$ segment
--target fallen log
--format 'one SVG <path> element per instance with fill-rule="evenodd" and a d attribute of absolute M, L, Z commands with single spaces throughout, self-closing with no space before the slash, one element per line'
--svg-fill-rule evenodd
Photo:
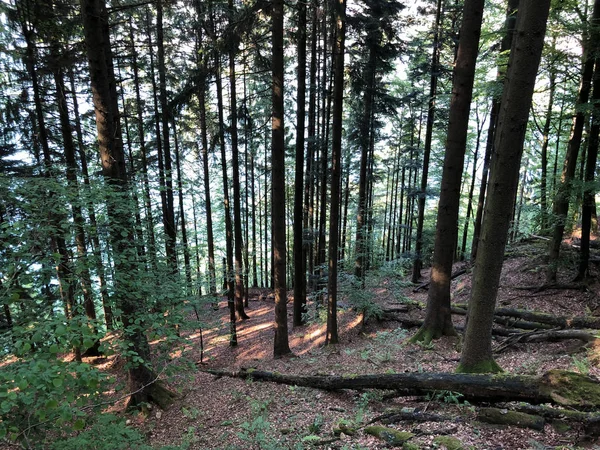
<path fill-rule="evenodd" d="M 477 420 L 481 422 L 500 425 L 510 425 L 522 428 L 530 428 L 539 431 L 544 431 L 545 420 L 542 416 L 527 413 L 495 408 L 481 408 L 477 413 Z"/>
<path fill-rule="evenodd" d="M 372 419 L 369 423 L 381 422 L 387 425 L 402 422 L 424 422 L 463 421 L 463 418 L 446 415 L 442 415 L 434 413 L 430 413 L 425 411 L 412 411 L 398 410 L 396 411 L 391 411 L 383 414 Z"/>
<path fill-rule="evenodd" d="M 544 325 L 554 327 L 566 328 L 593 329 L 600 329 L 600 317 L 586 316 L 575 316 L 571 317 L 563 316 L 556 316 L 552 314 L 536 311 L 531 311 L 522 309 L 504 308 L 497 308 L 494 312 L 494 316 L 506 317 L 510 317 L 526 321 L 524 327 L 519 327 L 526 329 L 525 327 L 530 326 L 539 328 Z M 467 304 L 457 304 L 450 310 L 455 314 L 465 315 L 467 311 Z"/>
<path fill-rule="evenodd" d="M 562 328 L 585 328 L 600 329 L 600 317 L 585 317 L 583 316 L 575 317 L 555 316 L 551 314 L 539 312 L 523 310 L 521 309 L 499 308 L 494 311 L 494 315 L 517 318 L 533 322 L 536 322 Z"/>
<path fill-rule="evenodd" d="M 588 289 L 586 285 L 577 283 L 569 284 L 563 284 L 553 283 L 549 284 L 526 286 L 518 286 L 512 287 L 512 289 L 521 290 L 530 290 L 536 293 L 551 289 L 554 290 L 572 290 L 587 291 Z"/>
<path fill-rule="evenodd" d="M 550 329 L 552 330 L 534 331 L 511 334 L 494 349 L 494 353 L 499 353 L 509 347 L 518 343 L 527 343 L 554 342 L 564 340 L 579 340 L 587 343 L 594 342 L 599 339 L 596 332 L 595 334 L 593 330 L 570 330 Z"/>
<path fill-rule="evenodd" d="M 406 373 L 355 375 L 289 375 L 252 369 L 242 369 L 238 371 L 226 371 L 208 368 L 205 372 L 220 377 L 225 376 L 246 379 L 329 390 L 352 389 L 373 389 L 398 390 L 408 396 L 423 395 L 432 391 L 443 390 L 461 393 L 468 401 L 522 401 L 534 404 L 545 403 L 587 408 L 595 408 L 600 406 L 600 384 L 595 379 L 577 373 L 559 370 L 551 370 L 540 376 L 513 375 L 507 374 L 467 374 L 445 373 Z"/>
<path fill-rule="evenodd" d="M 594 437 L 600 436 L 600 414 L 597 412 L 583 412 L 571 409 L 554 408 L 541 405 L 533 405 L 521 404 L 512 409 L 530 414 L 534 414 L 550 420 L 553 424 L 560 423 L 570 426 L 574 423 L 578 423 L 582 424 L 584 432 L 587 436 Z"/>
<path fill-rule="evenodd" d="M 492 335 L 509 338 L 499 345 L 507 344 L 504 348 L 496 348 L 495 352 L 499 353 L 506 348 L 517 343 L 527 343 L 554 342 L 564 340 L 580 340 L 586 342 L 594 342 L 598 337 L 593 330 L 564 330 L 553 328 L 543 329 L 546 325 L 541 324 L 539 328 L 532 327 L 531 331 L 524 332 L 517 330 L 512 330 L 495 327 L 492 330 Z M 410 328 L 417 328 L 423 325 L 423 320 L 415 319 L 404 317 L 391 313 L 384 313 L 381 319 L 398 322 L 404 326 Z M 455 325 L 455 329 L 460 332 L 464 331 L 464 327 Z"/>

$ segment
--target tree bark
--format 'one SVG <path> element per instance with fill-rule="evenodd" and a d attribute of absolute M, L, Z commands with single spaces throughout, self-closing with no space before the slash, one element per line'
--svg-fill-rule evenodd
<path fill-rule="evenodd" d="M 331 190 L 329 236 L 328 289 L 327 323 L 325 340 L 326 344 L 337 344 L 339 340 L 337 321 L 338 262 L 339 228 L 340 182 L 342 143 L 342 125 L 344 78 L 344 62 L 346 19 L 346 1 L 335 2 L 335 12 L 336 28 L 334 50 L 334 65 L 332 141 Z"/>
<path fill-rule="evenodd" d="M 450 312 L 450 281 L 454 252 L 456 245 L 458 231 L 457 227 L 460 196 L 460 191 L 468 129 L 469 115 L 483 14 L 484 1 L 480 0 L 466 0 L 464 5 L 463 22 L 461 27 L 459 47 L 453 74 L 453 90 L 450 108 L 450 114 L 438 210 L 433 262 L 431 272 L 431 283 L 429 291 L 425 324 L 411 340 L 427 342 L 445 335 L 455 335 Z"/>
<path fill-rule="evenodd" d="M 550 5 L 550 0 L 525 0 L 520 2 L 517 23 L 517 29 L 511 50 L 507 76 L 501 103 L 501 108 L 495 142 L 495 153 L 490 172 L 490 189 L 486 203 L 484 219 L 477 257 L 475 265 L 465 341 L 458 370 L 465 372 L 485 372 L 501 370 L 492 358 L 491 337 L 494 311 L 505 249 L 519 177 L 519 173 L 527 122 L 542 51 Z"/>
<path fill-rule="evenodd" d="M 294 288 L 293 321 L 294 326 L 300 326 L 304 324 L 303 316 L 306 312 L 306 261 L 303 243 L 304 225 L 303 227 L 304 163 L 306 92 L 306 29 L 307 25 L 306 12 L 306 2 L 298 2 L 298 26 L 297 30 L 298 36 L 298 65 L 297 76 L 298 80 L 297 97 L 297 109 L 295 171 L 294 200 L 293 252 L 294 262 Z"/>
<path fill-rule="evenodd" d="M 428 174 L 434 122 L 435 120 L 435 113 L 439 67 L 440 49 L 440 37 L 442 22 L 442 10 L 443 0 L 437 0 L 436 16 L 434 30 L 433 45 L 430 78 L 430 87 L 423 158 L 420 189 L 418 195 L 418 212 L 416 236 L 415 249 L 415 259 L 413 263 L 412 278 L 412 283 L 417 283 L 421 277 L 422 261 L 423 231 Z"/>
<path fill-rule="evenodd" d="M 164 388 L 151 368 L 148 341 L 139 322 L 143 306 L 138 299 L 136 286 L 137 280 L 136 249 L 131 220 L 127 211 L 128 185 L 117 103 L 117 95 L 109 33 L 109 24 L 106 6 L 102 0 L 82 0 L 81 4 L 85 41 L 88 57 L 91 83 L 98 136 L 98 143 L 103 175 L 111 191 L 107 198 L 107 208 L 110 224 L 110 236 L 114 252 L 118 257 L 114 259 L 114 283 L 115 297 L 119 299 L 119 305 L 126 338 L 130 346 L 131 354 L 127 357 L 129 369 L 130 406 L 138 406 L 143 403 L 153 401 L 163 408 L 167 406 L 174 400 L 174 394 Z M 138 362 L 137 358 L 142 358 L 142 363 Z"/>
<path fill-rule="evenodd" d="M 600 384 L 592 378 L 568 371 L 552 370 L 540 376 L 497 374 L 406 373 L 331 376 L 323 375 L 290 375 L 253 369 L 242 369 L 235 372 L 209 369 L 205 372 L 218 376 L 223 376 L 328 390 L 351 389 L 374 389 L 397 390 L 398 394 L 406 396 L 420 395 L 442 390 L 462 393 L 466 400 L 494 402 L 505 401 L 521 401 L 534 404 L 547 403 L 583 408 L 600 406 Z"/>
<path fill-rule="evenodd" d="M 582 219 L 581 244 L 578 272 L 576 280 L 582 280 L 589 276 L 590 240 L 590 236 L 592 228 L 592 217 L 595 205 L 595 196 L 597 189 L 594 185 L 595 173 L 597 169 L 597 162 L 599 142 L 600 124 L 600 57 L 596 55 L 593 82 L 592 102 L 593 108 L 591 115 L 591 123 L 588 141 L 587 157 L 586 158 L 585 179 L 582 207 Z M 593 29 L 592 33 L 594 41 L 600 39 L 600 33 Z"/>
<path fill-rule="evenodd" d="M 500 106 L 500 99 L 501 95 L 493 97 L 492 101 L 486 146 L 483 164 L 480 188 L 474 226 L 471 250 L 471 260 L 474 261 L 476 257 L 483 216 L 484 206 L 488 182 L 489 166 L 493 149 L 496 128 Z M 517 15 L 519 0 L 508 0 L 507 13 L 504 28 L 504 36 L 501 43 L 500 51 L 502 53 L 509 51 L 512 45 Z M 503 83 L 505 75 L 505 67 L 499 65 L 496 81 Z"/>
<path fill-rule="evenodd" d="M 286 267 L 285 218 L 285 153 L 284 130 L 284 72 L 283 27 L 284 5 L 283 0 L 273 0 L 272 5 L 272 27 L 273 31 L 272 42 L 272 151 L 272 202 L 271 206 L 272 224 L 274 290 L 275 294 L 275 322 L 274 357 L 278 358 L 290 353 L 288 337 L 287 312 Z"/>
<path fill-rule="evenodd" d="M 588 104 L 594 70 L 594 56 L 600 44 L 599 39 L 593 39 L 593 35 L 585 31 L 583 38 L 583 66 L 580 86 L 575 107 L 576 114 L 573 119 L 571 134 L 568 144 L 560 182 L 558 186 L 553 208 L 553 215 L 555 219 L 555 224 L 553 230 L 552 239 L 549 245 L 548 256 L 548 265 L 546 271 L 546 279 L 549 284 L 557 280 L 557 268 L 561 245 L 568 215 L 570 197 L 579 151 L 581 144 L 586 116 L 584 105 Z M 592 15 L 591 23 L 596 27 L 600 19 L 600 0 L 595 0 Z"/>

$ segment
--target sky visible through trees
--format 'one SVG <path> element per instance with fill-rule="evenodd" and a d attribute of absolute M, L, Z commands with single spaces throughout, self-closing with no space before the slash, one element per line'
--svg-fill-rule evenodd
<path fill-rule="evenodd" d="M 425 0 L 410 4 L 397 0 L 355 0 L 344 2 L 178 0 L 141 2 L 98 0 L 5 0 L 0 5 L 0 348 L 12 362 L 2 374 L 0 436 L 25 442 L 31 421 L 41 424 L 55 416 L 81 430 L 86 402 L 102 402 L 103 375 L 86 362 L 88 357 L 117 354 L 124 359 L 130 407 L 168 406 L 178 398 L 163 382 L 162 359 L 172 346 L 183 345 L 191 331 L 207 328 L 206 314 L 227 301 L 227 343 L 243 347 L 236 329 L 254 316 L 249 300 L 258 288 L 274 292 L 273 356 L 280 359 L 295 351 L 288 341 L 288 329 L 321 321 L 329 345 L 343 344 L 338 333 L 337 311 L 352 308 L 367 319 L 383 314 L 372 298 L 373 279 L 387 272 L 413 283 L 430 282 L 425 321 L 410 340 L 425 345 L 445 335 L 456 335 L 450 302 L 453 264 L 463 261 L 474 280 L 461 372 L 493 372 L 501 369 L 492 359 L 490 343 L 497 287 L 506 246 L 533 237 L 544 241 L 544 286 L 557 286 L 563 282 L 588 283 L 597 235 L 597 163 L 600 110 L 600 1 L 466 0 Z M 560 245 L 567 236 L 578 247 L 576 262 L 564 258 Z M 72 351 L 72 362 L 58 357 Z M 55 405 L 56 396 L 70 399 Z"/>

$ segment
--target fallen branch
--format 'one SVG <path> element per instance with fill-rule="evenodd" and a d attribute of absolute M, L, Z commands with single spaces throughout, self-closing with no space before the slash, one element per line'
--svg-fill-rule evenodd
<path fill-rule="evenodd" d="M 539 377 L 533 376 L 497 374 L 413 373 L 403 373 L 335 376 L 319 375 L 306 376 L 282 374 L 251 369 L 242 369 L 235 372 L 212 369 L 204 371 L 217 376 L 223 376 L 315 388 L 327 390 L 352 389 L 381 389 L 402 391 L 406 396 L 423 395 L 431 391 L 446 390 L 461 393 L 465 399 L 472 401 L 523 401 L 534 404 L 543 403 L 552 403 L 565 406 L 575 406 L 587 408 L 600 407 L 600 385 L 595 379 L 568 371 L 552 370 Z"/>
<path fill-rule="evenodd" d="M 554 284 L 549 284 L 526 286 L 516 286 L 511 288 L 518 290 L 530 290 L 536 293 L 551 289 L 554 290 L 572 290 L 587 291 L 588 287 L 584 284 L 577 284 L 579 283 L 571 284 L 562 284 L 552 283 Z"/>
<path fill-rule="evenodd" d="M 509 308 L 497 308 L 494 312 L 494 317 L 510 317 L 526 321 L 519 324 L 513 324 L 510 326 L 528 329 L 527 327 L 538 328 L 543 328 L 544 326 L 558 327 L 562 329 L 570 329 L 574 328 L 583 329 L 600 329 L 600 317 L 586 316 L 566 317 L 568 316 L 557 316 L 547 313 Z M 452 313 L 464 315 L 466 312 L 467 305 L 463 304 L 456 304 L 452 309 Z"/>
<path fill-rule="evenodd" d="M 563 328 L 585 328 L 600 329 L 600 317 L 583 317 L 585 316 L 575 317 L 555 316 L 551 314 L 539 312 L 523 310 L 521 309 L 499 308 L 494 311 L 495 315 L 510 317 L 513 317 L 529 321 L 536 322 Z"/>
<path fill-rule="evenodd" d="M 543 431 L 545 423 L 545 419 L 541 416 L 527 413 L 495 408 L 481 408 L 477 413 L 477 420 L 482 422 L 500 425 L 510 425 L 522 428 L 529 428 L 539 431 Z"/>
<path fill-rule="evenodd" d="M 392 411 L 373 418 L 369 423 L 381 422 L 385 424 L 392 424 L 400 422 L 432 422 L 455 421 L 462 421 L 462 419 L 460 418 L 421 411 L 409 411 L 399 410 L 397 411 Z"/>

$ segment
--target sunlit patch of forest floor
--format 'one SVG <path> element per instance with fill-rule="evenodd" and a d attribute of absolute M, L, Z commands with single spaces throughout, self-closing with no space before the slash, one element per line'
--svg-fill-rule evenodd
<path fill-rule="evenodd" d="M 401 372 L 454 372 L 460 356 L 461 338 L 443 338 L 427 346 L 408 344 L 407 339 L 418 330 L 405 324 L 423 319 L 427 292 L 424 288 L 415 293 L 415 286 L 408 284 L 399 267 L 387 267 L 369 276 L 366 289 L 369 295 L 360 294 L 361 301 L 372 300 L 377 306 L 372 312 L 385 312 L 383 321 L 371 316 L 365 323 L 362 315 L 351 307 L 353 294 L 351 289 L 343 289 L 339 314 L 340 345 L 323 346 L 325 333 L 324 309 L 313 313 L 307 326 L 293 328 L 291 322 L 292 292 L 288 299 L 290 343 L 293 355 L 282 359 L 273 359 L 273 298 L 266 289 L 250 289 L 249 320 L 237 323 L 238 347 L 230 347 L 227 303 L 223 298 L 216 312 L 208 305 L 201 311 L 204 322 L 215 324 L 203 330 L 203 359 L 200 363 L 200 332 L 189 335 L 186 356 L 194 362 L 197 369 L 169 378 L 171 385 L 183 394 L 169 410 L 152 409 L 146 414 L 129 414 L 128 423 L 143 431 L 151 446 L 175 445 L 191 449 L 294 449 L 298 448 L 365 449 L 395 448 L 414 449 L 448 448 L 497 449 L 599 448 L 581 424 L 547 420 L 537 430 L 510 425 L 491 425 L 479 421 L 482 406 L 495 406 L 505 413 L 516 404 L 469 404 L 460 393 L 442 390 L 420 397 L 402 397 L 391 391 L 369 390 L 324 391 L 308 388 L 214 376 L 202 371 L 209 368 L 229 370 L 252 368 L 284 374 L 308 375 L 312 374 L 352 376 Z M 591 277 L 581 289 L 534 288 L 544 285 L 544 241 L 533 239 L 512 246 L 507 252 L 498 299 L 498 307 L 544 312 L 557 316 L 600 316 L 600 302 L 597 265 L 591 264 Z M 593 344 L 571 339 L 554 342 L 512 342 L 500 336 L 494 340 L 496 362 L 507 372 L 513 374 L 541 375 L 551 369 L 566 369 L 600 378 L 600 354 Z M 572 285 L 578 250 L 565 246 L 559 274 L 559 284 Z M 468 303 L 471 285 L 471 271 L 452 280 L 452 302 L 457 305 Z M 380 416 L 391 410 L 402 412 L 404 419 L 387 425 Z M 375 425 L 388 427 L 405 434 L 386 433 L 375 438 L 380 429 L 367 427 Z M 456 314 L 452 318 L 457 328 L 464 326 L 464 315 Z M 176 349 L 172 355 L 175 360 L 183 349 Z M 455 271 L 465 267 L 465 263 L 457 263 Z M 424 270 L 423 283 L 429 274 Z"/>

